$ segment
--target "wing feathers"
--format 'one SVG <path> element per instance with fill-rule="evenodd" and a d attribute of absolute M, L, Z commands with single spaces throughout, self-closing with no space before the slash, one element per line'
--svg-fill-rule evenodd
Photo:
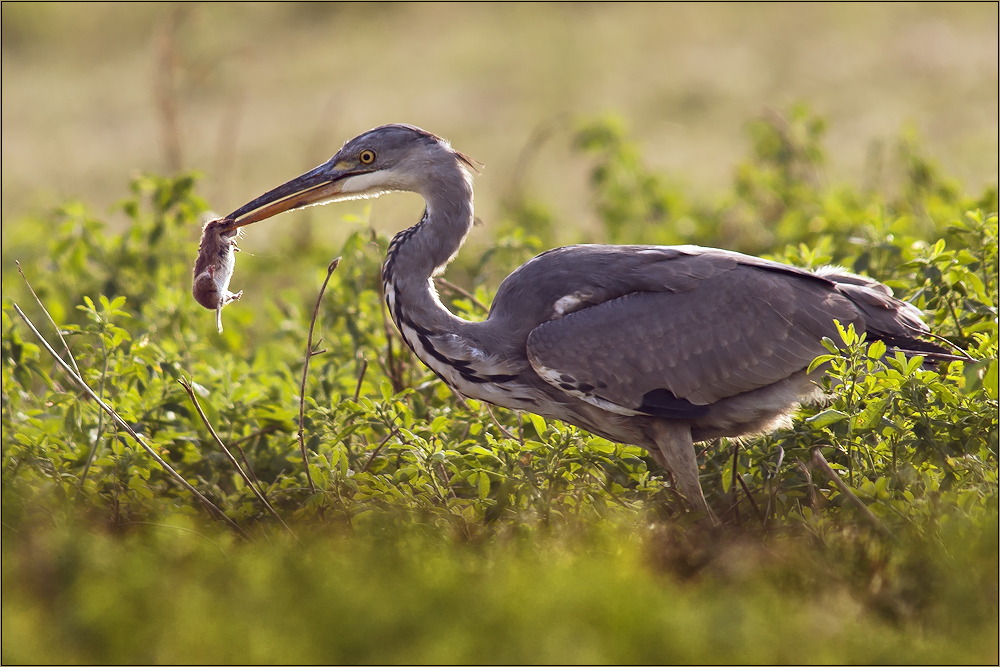
<path fill-rule="evenodd" d="M 583 309 L 538 326 L 528 337 L 528 356 L 533 366 L 563 371 L 577 382 L 592 386 L 592 395 L 629 409 L 678 418 L 693 414 L 691 406 L 706 406 L 718 400 L 773 384 L 805 368 L 816 355 L 825 351 L 820 342 L 823 335 L 835 335 L 834 317 L 850 323 L 859 317 L 849 302 L 818 282 L 805 281 L 737 265 L 698 282 L 684 292 L 634 293 Z"/>
<path fill-rule="evenodd" d="M 813 272 L 727 251 L 684 246 L 666 247 L 622 246 L 569 246 L 544 253 L 515 271 L 499 289 L 487 324 L 504 337 L 525 340 L 529 362 L 546 381 L 593 404 L 624 414 L 689 415 L 718 400 L 777 383 L 806 368 L 815 356 L 824 353 L 821 338 L 839 339 L 834 319 L 894 344 L 910 342 L 927 328 L 918 309 L 892 298 L 889 288 L 873 280 L 830 267 Z M 913 349 L 938 349 L 934 344 L 917 341 Z"/>

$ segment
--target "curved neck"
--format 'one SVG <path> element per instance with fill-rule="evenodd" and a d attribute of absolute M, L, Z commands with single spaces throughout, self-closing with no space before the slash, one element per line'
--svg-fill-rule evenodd
<path fill-rule="evenodd" d="M 390 243 L 383 269 L 383 286 L 393 319 L 400 327 L 400 319 L 404 317 L 418 327 L 437 333 L 454 329 L 455 325 L 464 321 L 456 317 L 442 305 L 433 286 L 432 277 L 442 272 L 457 253 L 473 224 L 473 194 L 470 176 L 456 162 L 453 173 L 436 170 L 426 187 L 413 188 L 425 199 L 426 209 L 420 222 L 396 235 Z"/>

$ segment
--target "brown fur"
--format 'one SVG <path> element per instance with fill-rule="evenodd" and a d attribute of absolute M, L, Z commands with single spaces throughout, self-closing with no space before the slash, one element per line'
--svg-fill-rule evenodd
<path fill-rule="evenodd" d="M 221 319 L 221 311 L 224 306 L 242 297 L 242 291 L 233 294 L 228 288 L 235 266 L 235 252 L 239 250 L 236 240 L 240 230 L 228 228 L 232 222 L 226 219 L 214 219 L 205 225 L 193 273 L 194 277 L 192 291 L 195 300 L 205 308 L 217 311 L 217 321 L 220 334 L 222 330 Z"/>

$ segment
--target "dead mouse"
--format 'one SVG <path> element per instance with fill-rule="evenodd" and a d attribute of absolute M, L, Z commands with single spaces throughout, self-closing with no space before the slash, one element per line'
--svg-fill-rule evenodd
<path fill-rule="evenodd" d="M 194 269 L 194 278 L 192 292 L 197 302 L 206 308 L 216 310 L 219 334 L 223 332 L 221 316 L 222 308 L 230 302 L 240 299 L 243 292 L 233 293 L 228 290 L 235 267 L 235 252 L 239 250 L 236 241 L 240 229 L 231 226 L 233 222 L 224 218 L 209 221 L 204 228 Z"/>

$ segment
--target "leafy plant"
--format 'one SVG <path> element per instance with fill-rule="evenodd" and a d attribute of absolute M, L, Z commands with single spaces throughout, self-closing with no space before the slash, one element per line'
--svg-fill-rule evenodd
<path fill-rule="evenodd" d="M 749 615 L 775 610 L 789 618 L 802 607 L 775 602 L 776 590 L 798 590 L 803 605 L 819 605 L 809 590 L 859 599 L 866 613 L 946 638 L 931 640 L 926 656 L 962 642 L 965 630 L 945 619 L 959 608 L 981 615 L 968 625 L 982 631 L 996 618 L 998 295 L 996 190 L 965 199 L 909 142 L 903 154 L 905 182 L 898 194 L 827 186 L 821 172 L 823 122 L 797 106 L 788 120 L 774 114 L 751 124 L 753 155 L 740 167 L 732 195 L 715 202 L 691 201 L 668 177 L 647 170 L 620 122 L 606 117 L 583 123 L 576 139 L 578 149 L 595 161 L 592 187 L 596 207 L 608 239 L 615 242 L 696 242 L 764 253 L 809 268 L 836 261 L 887 283 L 926 313 L 934 331 L 971 359 L 966 362 L 924 364 L 904 357 L 850 329 L 817 362 L 828 366 L 823 383 L 826 399 L 802 408 L 787 428 L 741 442 L 716 441 L 701 447 L 702 486 L 728 525 L 728 538 L 709 535 L 690 523 L 669 479 L 640 448 L 614 443 L 537 415 L 521 414 L 458 397 L 401 345 L 384 311 L 377 268 L 389 240 L 374 233 L 363 222 L 336 253 L 316 243 L 285 252 L 286 262 L 241 257 L 238 272 L 248 296 L 225 315 L 234 319 L 218 336 L 212 318 L 192 305 L 189 267 L 206 204 L 195 193 L 195 177 L 138 177 L 121 205 L 132 224 L 121 234 L 113 232 L 75 203 L 55 210 L 48 221 L 60 230 L 24 271 L 66 343 L 63 357 L 95 393 L 191 488 L 151 456 L 40 348 L 12 308 L 16 301 L 37 326 L 46 321 L 16 274 L 2 276 L 4 586 L 30 571 L 39 553 L 68 560 L 70 573 L 44 558 L 11 598 L 4 596 L 4 659 L 185 660 L 164 645 L 144 654 L 131 640 L 105 634 L 94 625 L 106 610 L 87 612 L 84 635 L 98 638 L 90 649 L 75 629 L 65 655 L 21 641 L 7 651 L 15 630 L 35 632 L 34 600 L 59 600 L 82 608 L 98 598 L 87 589 L 86 572 L 102 566 L 96 553 L 115 553 L 114 561 L 131 574 L 106 589 L 132 602 L 144 571 L 115 546 L 140 544 L 156 553 L 157 568 L 180 568 L 186 553 L 209 574 L 227 566 L 206 554 L 231 554 L 275 589 L 310 587 L 318 574 L 307 567 L 281 576 L 275 563 L 289 563 L 294 547 L 319 560 L 331 536 L 341 536 L 357 547 L 337 561 L 353 569 L 370 549 L 417 540 L 414 553 L 445 563 L 438 572 L 444 581 L 402 606 L 416 615 L 443 600 L 468 599 L 470 580 L 440 574 L 458 567 L 485 577 L 507 558 L 536 578 L 543 595 L 572 595 L 568 584 L 544 581 L 557 556 L 523 557 L 517 544 L 547 554 L 599 546 L 595 564 L 582 563 L 567 578 L 610 566 L 701 578 L 733 596 L 727 566 L 748 545 L 758 563 L 749 577 L 756 592 L 745 603 Z M 442 286 L 442 297 L 457 314 L 478 319 L 503 275 L 551 242 L 554 217 L 540 204 L 524 198 L 507 206 L 508 223 L 489 247 L 472 249 Z M 301 422 L 298 407 L 310 318 L 327 266 L 334 255 L 343 257 L 331 277 L 315 323 Z M 302 654 L 302 660 L 397 660 L 401 654 L 340 646 Z M 581 648 L 579 660 L 656 660 L 672 654 Z M 394 567 L 416 578 L 419 568 L 412 558 L 376 560 L 366 577 L 391 582 Z M 529 600 L 533 591 L 516 584 L 514 574 L 483 591 L 486 599 Z M 602 596 L 618 585 L 631 596 L 650 584 L 646 573 L 607 579 Z M 210 527 L 193 488 L 238 528 Z M 730 649 L 677 654 L 678 659 L 752 659 Z M 233 585 L 185 575 L 183 590 L 206 585 L 224 597 Z M 753 653 L 763 661 L 816 659 L 801 651 Z M 274 659 L 275 652 L 205 653 L 218 659 Z M 169 547 L 152 525 L 195 536 Z M 692 614 L 714 614 L 729 608 L 714 598 Z M 649 628 L 624 611 L 608 623 Z M 498 627 L 511 628 L 517 605 L 495 618 Z M 304 542 L 279 536 L 275 514 Z M 262 549 L 259 556 L 232 542 L 234 533 Z M 828 654 L 846 660 L 859 655 L 850 648 Z M 528 653 L 495 653 L 522 661 Z M 455 653 L 463 661 L 483 653 Z"/>

